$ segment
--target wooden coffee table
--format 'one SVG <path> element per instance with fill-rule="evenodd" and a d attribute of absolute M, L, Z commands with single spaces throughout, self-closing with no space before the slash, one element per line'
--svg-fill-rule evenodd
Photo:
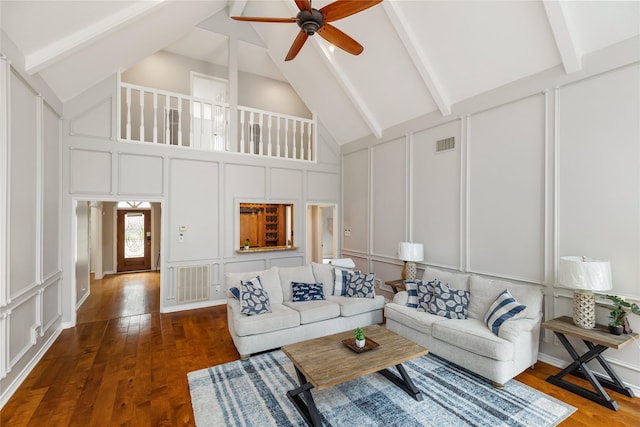
<path fill-rule="evenodd" d="M 348 331 L 281 347 L 282 351 L 287 355 L 294 365 L 300 384 L 298 388 L 287 392 L 288 397 L 308 424 L 312 426 L 321 426 L 321 418 L 312 396 L 311 389 L 323 390 L 377 371 L 419 401 L 423 399 L 422 392 L 415 386 L 402 365 L 405 361 L 428 354 L 428 350 L 405 338 L 377 325 L 364 328 L 365 335 L 379 344 L 376 348 L 358 354 L 343 344 L 343 340 L 353 338 L 355 331 Z M 399 376 L 386 368 L 396 366 Z"/>

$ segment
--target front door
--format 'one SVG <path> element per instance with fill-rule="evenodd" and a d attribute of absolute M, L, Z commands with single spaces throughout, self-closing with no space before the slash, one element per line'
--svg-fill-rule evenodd
<path fill-rule="evenodd" d="M 151 259 L 150 255 L 151 243 L 151 233 L 150 229 L 151 217 L 151 210 L 118 210 L 117 227 L 117 272 L 145 270 L 151 269 Z"/>

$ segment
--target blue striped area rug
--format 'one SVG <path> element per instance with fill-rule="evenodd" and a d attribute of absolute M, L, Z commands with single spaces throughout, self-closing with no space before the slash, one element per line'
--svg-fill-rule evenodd
<path fill-rule="evenodd" d="M 514 380 L 509 381 L 503 390 L 494 389 L 489 381 L 451 363 L 430 354 L 402 364 L 424 396 L 423 401 L 416 401 L 380 374 L 371 374 L 322 391 L 311 390 L 325 426 L 383 426 L 387 427 L 428 426 L 555 426 L 574 412 L 575 408 Z M 188 378 L 195 420 L 198 427 L 217 426 L 304 426 L 305 422 L 286 396 L 286 392 L 298 386 L 295 370 L 289 359 L 279 350 L 251 357 L 248 361 L 237 361 L 189 373 Z"/>

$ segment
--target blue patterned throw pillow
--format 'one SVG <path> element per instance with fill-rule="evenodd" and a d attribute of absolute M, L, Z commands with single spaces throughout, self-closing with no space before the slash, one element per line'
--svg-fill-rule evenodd
<path fill-rule="evenodd" d="M 235 299 L 239 300 L 240 298 L 240 291 L 238 287 L 231 287 L 229 290 L 231 294 L 235 297 Z"/>
<path fill-rule="evenodd" d="M 292 302 L 300 302 L 318 300 L 325 300 L 323 288 L 323 283 L 305 283 L 291 282 L 292 288 Z"/>
<path fill-rule="evenodd" d="M 436 315 L 453 319 L 466 319 L 468 315 L 469 291 L 460 290 L 452 288 L 447 284 L 440 282 L 437 278 L 433 282 L 429 282 L 433 288 L 433 294 L 428 305 L 428 312 Z"/>
<path fill-rule="evenodd" d="M 506 288 L 495 300 L 490 307 L 485 316 L 484 321 L 494 334 L 498 335 L 500 326 L 507 320 L 511 319 L 515 319 L 524 315 L 524 311 L 526 306 L 518 302 L 510 293 Z"/>
<path fill-rule="evenodd" d="M 375 283 L 375 273 L 368 273 L 368 274 L 356 272 L 349 273 L 345 296 L 349 297 L 364 298 L 375 298 L 375 293 L 374 289 Z"/>
<path fill-rule="evenodd" d="M 418 282 L 422 281 L 415 281 L 405 280 L 404 285 L 408 295 L 406 306 L 412 308 L 418 308 Z"/>
<path fill-rule="evenodd" d="M 417 293 L 417 311 L 425 312 L 429 312 L 429 305 L 433 296 L 433 288 L 434 282 L 427 282 L 420 280 L 416 281 Z"/>
<path fill-rule="evenodd" d="M 240 290 L 240 295 L 241 313 L 248 315 L 257 315 L 271 312 L 268 294 L 263 289 L 259 275 L 257 277 L 249 281 L 241 281 Z"/>

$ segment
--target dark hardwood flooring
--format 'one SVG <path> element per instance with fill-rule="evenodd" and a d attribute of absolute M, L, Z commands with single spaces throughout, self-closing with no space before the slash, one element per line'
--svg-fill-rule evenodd
<path fill-rule="evenodd" d="M 164 315 L 159 313 L 159 272 L 116 275 L 92 282 L 91 295 L 79 310 L 77 326 L 64 331 L 0 412 L 0 426 L 171 426 L 194 425 L 187 379 L 188 372 L 239 359 L 227 330 L 225 305 Z M 640 426 L 640 398 L 630 398 L 611 392 L 621 407 L 617 413 L 548 383 L 544 380 L 559 369 L 541 362 L 535 367 L 518 376 L 517 380 L 579 408 L 562 426 L 592 426 L 597 425 Z"/>

